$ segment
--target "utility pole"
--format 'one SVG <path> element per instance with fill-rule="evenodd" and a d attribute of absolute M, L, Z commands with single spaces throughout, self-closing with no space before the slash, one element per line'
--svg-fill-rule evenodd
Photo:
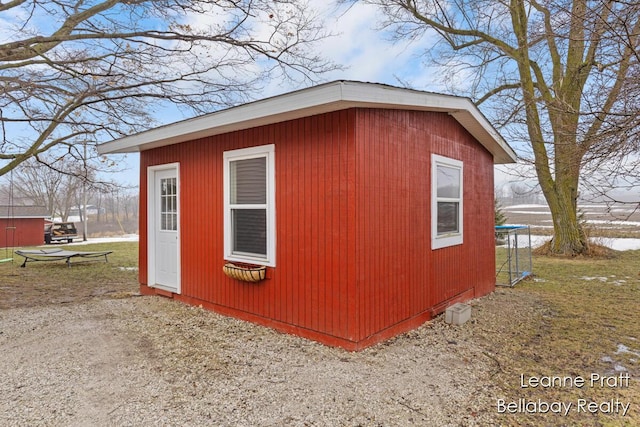
<path fill-rule="evenodd" d="M 86 139 L 83 143 L 83 150 L 84 172 L 84 177 L 82 186 L 83 198 L 82 214 L 83 224 L 83 241 L 86 242 L 87 240 L 87 231 L 88 229 L 87 224 L 88 220 L 87 213 L 87 194 L 86 190 L 88 174 L 87 167 L 87 143 Z"/>

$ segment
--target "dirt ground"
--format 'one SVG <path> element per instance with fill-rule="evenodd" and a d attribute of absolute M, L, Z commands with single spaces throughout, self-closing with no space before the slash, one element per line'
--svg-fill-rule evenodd
<path fill-rule="evenodd" d="M 55 285 L 30 280 L 29 268 L 13 270 L 11 284 L 0 282 L 0 368 L 0 426 L 131 426 L 164 425 L 219 426 L 442 426 L 542 425 L 583 424 L 582 420 L 498 414 L 498 400 L 516 398 L 507 391 L 519 380 L 509 366 L 514 357 L 532 360 L 539 356 L 534 349 L 547 331 L 550 312 L 548 306 L 531 292 L 501 288 L 487 297 L 472 301 L 472 319 L 460 327 L 447 325 L 441 316 L 417 329 L 357 353 L 340 350 L 159 297 L 138 296 L 134 271 L 129 282 L 112 285 L 93 280 L 80 284 Z M 78 275 L 82 267 L 72 267 Z"/>

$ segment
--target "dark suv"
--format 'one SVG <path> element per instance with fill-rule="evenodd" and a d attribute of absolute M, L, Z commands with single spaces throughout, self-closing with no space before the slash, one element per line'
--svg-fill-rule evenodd
<path fill-rule="evenodd" d="M 51 223 L 45 224 L 44 231 L 44 240 L 46 244 L 49 244 L 56 241 L 67 241 L 68 243 L 72 243 L 74 238 L 77 238 L 77 230 L 73 222 L 66 222 L 64 223 Z"/>

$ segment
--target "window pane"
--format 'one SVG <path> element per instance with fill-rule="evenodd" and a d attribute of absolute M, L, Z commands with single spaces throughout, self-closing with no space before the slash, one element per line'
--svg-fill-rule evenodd
<path fill-rule="evenodd" d="M 233 248 L 233 252 L 238 252 L 254 254 L 265 256 L 267 255 L 267 232 L 266 209 L 232 209 Z"/>
<path fill-rule="evenodd" d="M 230 204 L 266 204 L 267 195 L 266 182 L 266 175 L 267 161 L 266 157 L 260 157 L 251 159 L 239 160 L 230 162 Z"/>
<path fill-rule="evenodd" d="M 161 179 L 161 196 L 165 196 L 176 195 L 177 193 L 177 179 L 175 178 L 165 178 Z"/>
<path fill-rule="evenodd" d="M 160 229 L 164 231 L 177 231 L 177 178 L 163 178 L 160 182 L 161 189 L 160 200 Z"/>
<path fill-rule="evenodd" d="M 438 209 L 437 216 L 437 231 L 438 235 L 442 234 L 459 232 L 459 226 L 458 222 L 459 216 L 459 202 L 437 202 Z"/>
<path fill-rule="evenodd" d="M 437 165 L 437 197 L 442 198 L 460 198 L 460 169 L 441 165 Z"/>

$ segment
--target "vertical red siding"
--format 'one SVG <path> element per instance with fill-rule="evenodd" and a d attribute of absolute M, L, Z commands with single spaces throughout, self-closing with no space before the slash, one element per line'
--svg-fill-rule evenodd
<path fill-rule="evenodd" d="M 142 152 L 141 162 L 140 282 L 147 285 L 146 226 L 147 166 L 180 162 L 181 295 L 177 298 L 329 343 L 357 349 L 362 343 L 372 343 L 390 332 L 429 319 L 435 306 L 461 295 L 481 295 L 493 289 L 493 166 L 491 156 L 451 118 L 444 114 L 387 110 L 351 109 L 217 136 Z M 277 240 L 276 267 L 269 269 L 267 281 L 248 285 L 223 275 L 223 151 L 265 144 L 275 144 Z M 464 245 L 432 251 L 430 247 L 430 156 L 432 152 L 465 161 Z"/>
<path fill-rule="evenodd" d="M 420 316 L 425 319 L 445 308 L 442 304 L 461 295 L 473 296 L 486 294 L 494 288 L 493 192 L 493 161 L 491 155 L 453 119 L 445 114 L 391 110 L 364 110 L 358 110 L 357 122 L 358 156 L 357 169 L 359 176 L 357 191 L 358 196 L 357 276 L 360 306 L 358 339 L 363 340 L 388 328 Z M 464 244 L 431 251 L 431 153 L 464 161 Z"/>
<path fill-rule="evenodd" d="M 0 219 L 0 248 L 26 246 L 34 246 L 44 244 L 44 218 L 8 218 L 6 219 Z"/>
<path fill-rule="evenodd" d="M 148 166 L 174 162 L 180 162 L 180 229 L 182 269 L 181 290 L 182 297 L 211 302 L 216 306 L 347 339 L 355 338 L 354 324 L 348 320 L 354 315 L 349 305 L 355 301 L 352 285 L 354 276 L 353 257 L 349 253 L 355 234 L 349 227 L 353 211 L 354 151 L 355 147 L 352 135 L 353 110 L 338 113 L 311 117 L 292 122 L 267 126 L 143 152 L 141 156 L 141 200 L 146 200 L 146 170 Z M 222 155 L 223 151 L 272 143 L 276 145 L 276 196 L 277 238 L 276 267 L 269 270 L 267 280 L 259 284 L 248 284 L 229 279 L 222 272 L 223 260 L 223 242 Z M 147 276 L 146 249 L 141 249 L 140 280 L 146 285 Z M 141 248 L 146 246 L 146 206 L 141 225 Z"/>

